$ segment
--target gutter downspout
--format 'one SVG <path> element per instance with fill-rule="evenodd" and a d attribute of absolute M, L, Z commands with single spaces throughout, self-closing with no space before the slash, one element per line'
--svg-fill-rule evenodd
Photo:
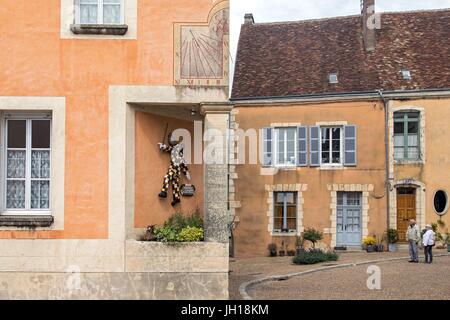
<path fill-rule="evenodd" d="M 378 90 L 378 93 L 382 102 L 383 102 L 385 114 L 385 152 L 386 174 L 386 182 L 385 184 L 386 190 L 387 216 L 386 219 L 387 225 L 387 229 L 391 228 L 390 227 L 390 179 L 389 148 L 389 104 L 388 100 L 384 97 L 382 88 L 381 90 Z"/>

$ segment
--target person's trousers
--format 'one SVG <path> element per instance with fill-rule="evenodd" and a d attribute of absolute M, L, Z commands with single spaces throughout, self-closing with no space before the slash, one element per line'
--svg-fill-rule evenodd
<path fill-rule="evenodd" d="M 433 257 L 432 250 L 433 246 L 425 246 L 424 249 L 425 258 L 425 262 L 430 263 L 432 263 L 433 259 Z"/>
<path fill-rule="evenodd" d="M 418 245 L 416 241 L 410 240 L 409 241 L 409 250 L 410 256 L 412 261 L 417 262 L 419 261 L 418 252 Z"/>

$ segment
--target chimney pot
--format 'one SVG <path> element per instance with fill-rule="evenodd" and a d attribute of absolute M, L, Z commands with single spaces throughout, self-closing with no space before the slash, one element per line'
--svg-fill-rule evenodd
<path fill-rule="evenodd" d="M 254 20 L 253 14 L 251 13 L 247 13 L 246 15 L 245 13 L 244 19 L 244 23 L 247 24 L 254 24 L 255 21 Z"/>

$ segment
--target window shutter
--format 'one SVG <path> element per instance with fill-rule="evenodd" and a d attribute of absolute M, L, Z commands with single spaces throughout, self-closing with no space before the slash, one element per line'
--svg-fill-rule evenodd
<path fill-rule="evenodd" d="M 357 129 L 355 125 L 344 126 L 344 165 L 347 166 L 356 166 L 357 164 Z"/>
<path fill-rule="evenodd" d="M 274 150 L 273 152 L 274 129 L 269 127 L 267 128 L 263 128 L 262 131 L 263 131 L 262 138 L 262 165 L 265 166 L 272 166 L 274 163 L 273 158 Z"/>
<path fill-rule="evenodd" d="M 298 152 L 297 159 L 297 165 L 302 167 L 307 166 L 308 162 L 307 155 L 307 127 L 303 126 L 299 126 L 297 129 L 297 144 L 298 142 L 297 148 Z"/>
<path fill-rule="evenodd" d="M 320 134 L 319 136 L 320 131 L 320 127 L 318 126 L 314 126 L 310 127 L 310 165 L 313 166 L 320 166 Z"/>

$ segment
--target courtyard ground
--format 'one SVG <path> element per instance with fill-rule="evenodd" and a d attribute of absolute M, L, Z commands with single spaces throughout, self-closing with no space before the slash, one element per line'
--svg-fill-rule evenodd
<path fill-rule="evenodd" d="M 436 257 L 433 265 L 421 264 L 409 264 L 406 259 L 392 261 L 388 260 L 409 256 L 407 252 L 402 251 L 395 253 L 377 253 L 355 252 L 341 253 L 339 261 L 330 263 L 306 266 L 292 265 L 292 257 L 272 258 L 267 257 L 243 259 L 231 259 L 230 264 L 230 299 L 242 299 L 243 297 L 239 290 L 240 286 L 251 298 L 267 300 L 277 299 L 290 300 L 327 299 L 348 299 L 352 300 L 375 299 L 450 299 L 450 256 Z M 369 276 L 367 269 L 371 264 L 379 267 L 381 271 L 381 290 L 368 290 L 366 283 Z M 272 276 L 281 276 L 281 279 L 258 283 L 245 287 L 244 283 Z M 314 270 L 320 268 L 325 269 L 314 273 L 299 275 L 287 279 L 283 276 Z M 435 250 L 435 255 L 448 254 L 445 250 Z M 326 270 L 326 269 L 348 264 L 352 264 L 342 268 Z M 373 261 L 377 262 L 361 265 L 352 265 L 360 263 Z"/>

